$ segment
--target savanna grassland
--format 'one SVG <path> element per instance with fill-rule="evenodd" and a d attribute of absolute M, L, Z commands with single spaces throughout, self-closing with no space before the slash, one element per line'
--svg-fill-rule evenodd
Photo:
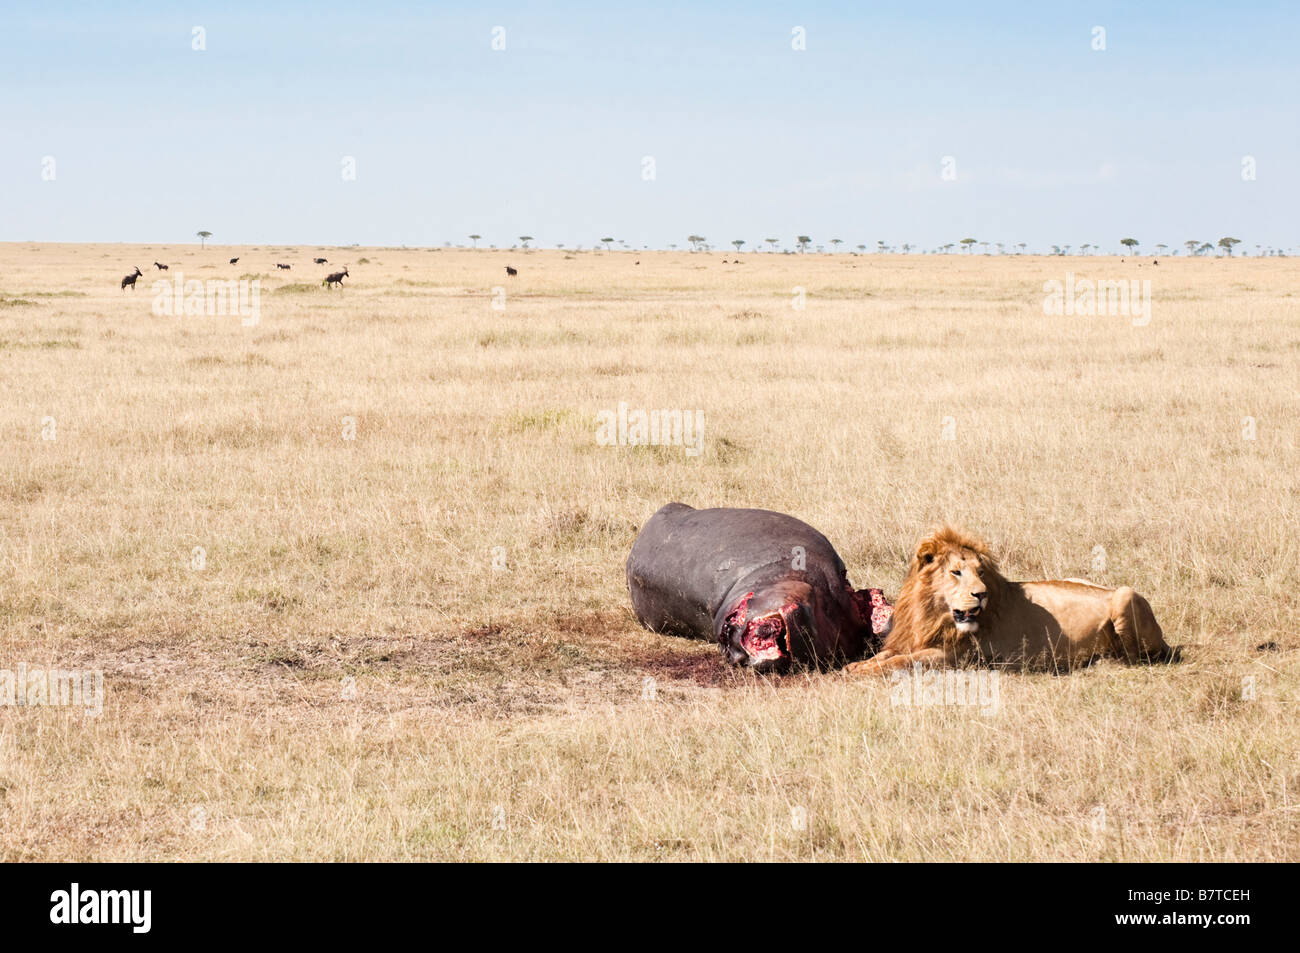
<path fill-rule="evenodd" d="M 1294 618 L 1300 574 L 1300 270 L 1293 260 L 800 255 L 636 253 L 2 244 L 0 252 L 0 664 L 102 670 L 107 699 L 98 718 L 70 708 L 0 706 L 0 859 L 1300 860 L 1300 642 Z M 914 540 L 945 519 L 987 536 L 1010 578 L 1085 576 L 1145 593 L 1183 661 L 1149 668 L 1105 662 L 1071 674 L 1001 673 L 998 710 L 892 705 L 891 686 L 823 672 L 767 679 L 724 670 L 714 647 L 640 630 L 628 606 L 622 566 L 640 523 L 666 501 L 781 509 L 813 523 L 838 546 L 854 583 L 897 591 Z M 154 315 L 155 258 L 186 279 L 261 278 L 260 318 Z M 1043 283 L 1079 278 L 1151 279 L 1151 320 L 1043 315 Z M 618 406 L 703 411 L 703 450 L 598 445 L 596 415 Z M 319 287 L 324 273 L 349 265 L 342 291 Z M 134 294 L 118 285 L 135 264 L 147 270 Z"/>

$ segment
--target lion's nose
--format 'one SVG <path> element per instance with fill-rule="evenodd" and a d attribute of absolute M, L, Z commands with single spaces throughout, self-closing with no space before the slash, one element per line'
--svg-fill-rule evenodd
<path fill-rule="evenodd" d="M 972 593 L 972 597 L 978 601 L 982 603 L 986 598 L 987 592 Z"/>

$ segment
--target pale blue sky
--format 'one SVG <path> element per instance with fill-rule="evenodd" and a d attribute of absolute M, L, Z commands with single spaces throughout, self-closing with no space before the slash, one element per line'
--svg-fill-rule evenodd
<path fill-rule="evenodd" d="M 1300 5 L 1181 3 L 513 3 L 446 5 L 391 3 L 32 3 L 7 0 L 0 16 L 1 240 L 177 242 L 208 228 L 219 243 L 461 244 L 472 231 L 501 246 L 531 234 L 542 244 L 590 245 L 604 235 L 658 248 L 698 231 L 716 243 L 810 234 L 818 242 L 932 246 L 970 236 L 993 242 L 1116 246 L 1128 234 L 1151 246 L 1234 235 L 1245 248 L 1300 245 L 1300 115 Z M 1257 180 L 1242 181 L 1242 156 L 1257 160 Z M 206 51 L 191 50 L 193 26 L 206 29 Z M 1093 26 L 1106 28 L 1106 51 L 1091 49 Z M 793 27 L 806 28 L 807 50 L 791 49 Z M 655 157 L 656 179 L 642 180 L 642 156 Z M 955 157 L 957 181 L 941 179 L 941 162 Z M 343 156 L 356 158 L 356 181 L 341 176 Z M 491 49 L 493 27 L 505 27 L 506 50 Z M 44 156 L 55 158 L 55 180 L 41 180 Z"/>

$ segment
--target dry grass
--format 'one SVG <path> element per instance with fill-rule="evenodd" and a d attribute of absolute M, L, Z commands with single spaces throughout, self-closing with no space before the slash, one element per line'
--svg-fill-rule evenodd
<path fill-rule="evenodd" d="M 590 254 L 361 249 L 0 245 L 0 669 L 39 664 L 102 669 L 109 695 L 99 719 L 58 708 L 0 708 L 0 860 L 129 859 L 1300 859 L 1300 651 L 1295 628 L 1300 350 L 1295 267 L 1289 260 L 1149 260 L 776 255 Z M 896 590 L 910 545 L 931 524 L 949 518 L 990 537 L 1011 578 L 1086 575 L 1143 591 L 1186 660 L 1154 669 L 1105 664 L 1069 676 L 1003 675 L 999 711 L 892 706 L 890 688 L 828 674 L 761 680 L 722 670 L 712 647 L 642 632 L 628 610 L 621 566 L 639 523 L 666 500 L 785 509 L 835 540 L 855 582 Z M 117 290 L 122 275 L 157 258 L 193 279 L 264 275 L 260 319 L 153 316 L 148 273 L 134 295 Z M 1153 319 L 1044 317 L 1042 283 L 1070 269 L 1079 277 L 1153 279 Z M 617 406 L 703 410 L 705 451 L 597 446 L 595 414 Z M 342 292 L 318 287 L 325 272 L 352 263 Z M 505 310 L 492 310 L 493 286 L 508 288 Z M 806 310 L 791 309 L 794 287 L 807 288 Z M 1106 571 L 1092 571 L 1094 547 L 1105 547 Z"/>

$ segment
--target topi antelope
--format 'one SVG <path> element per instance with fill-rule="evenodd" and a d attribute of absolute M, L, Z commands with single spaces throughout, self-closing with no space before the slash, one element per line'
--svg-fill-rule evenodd
<path fill-rule="evenodd" d="M 155 261 L 154 263 L 155 267 L 159 270 L 169 270 L 169 266 Z"/>
<path fill-rule="evenodd" d="M 287 264 L 277 263 L 275 268 L 282 270 L 290 270 L 292 265 Z"/>
<path fill-rule="evenodd" d="M 229 260 L 229 264 L 233 265 L 237 263 L 239 259 L 240 258 L 236 257 Z"/>
<path fill-rule="evenodd" d="M 341 271 L 329 274 L 325 279 L 323 284 L 328 287 L 333 284 L 337 284 L 341 290 L 342 284 L 342 279 L 349 274 L 346 266 Z"/>
<path fill-rule="evenodd" d="M 126 275 L 121 282 L 121 289 L 125 290 L 129 285 L 134 292 L 137 279 L 143 275 L 137 265 L 132 274 Z"/>
<path fill-rule="evenodd" d="M 518 272 L 516 268 L 510 266 L 506 266 L 506 271 L 508 276 L 517 276 Z"/>
<path fill-rule="evenodd" d="M 327 264 L 327 259 L 321 258 L 314 258 L 313 260 L 315 264 Z"/>

